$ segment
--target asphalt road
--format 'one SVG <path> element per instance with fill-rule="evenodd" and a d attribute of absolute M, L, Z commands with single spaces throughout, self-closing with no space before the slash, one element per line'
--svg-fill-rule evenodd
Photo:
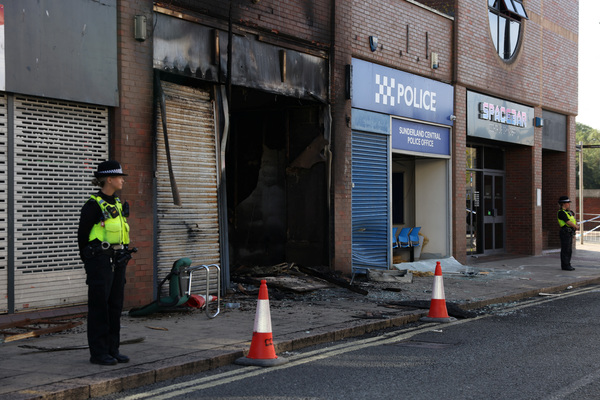
<path fill-rule="evenodd" d="M 271 368 L 233 366 L 108 396 L 102 399 L 246 399 L 329 399 L 511 399 L 600 399 L 600 307 L 600 289 L 595 287 L 569 291 L 561 295 L 541 297 L 525 302 L 495 307 L 479 317 L 446 324 L 420 324 L 378 334 L 306 349 L 300 352 L 280 355 L 289 359 L 287 364 Z"/>

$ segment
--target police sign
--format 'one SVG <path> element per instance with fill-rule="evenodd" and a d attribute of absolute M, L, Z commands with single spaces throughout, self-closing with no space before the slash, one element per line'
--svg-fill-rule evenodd
<path fill-rule="evenodd" d="M 353 58 L 352 63 L 352 107 L 367 110 L 424 121 L 447 125 L 454 125 L 450 117 L 453 113 L 453 86 L 437 81 Z"/>

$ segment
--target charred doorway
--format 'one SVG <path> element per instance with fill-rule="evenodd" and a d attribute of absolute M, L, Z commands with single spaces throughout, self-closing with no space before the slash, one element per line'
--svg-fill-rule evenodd
<path fill-rule="evenodd" d="M 230 116 L 231 134 L 226 153 L 227 191 L 230 261 L 233 268 L 242 265 L 272 265 L 285 262 L 291 262 L 306 266 L 319 266 L 328 265 L 327 161 L 323 151 L 328 142 L 324 136 L 324 107 L 320 104 L 243 88 L 234 88 L 232 95 Z"/>

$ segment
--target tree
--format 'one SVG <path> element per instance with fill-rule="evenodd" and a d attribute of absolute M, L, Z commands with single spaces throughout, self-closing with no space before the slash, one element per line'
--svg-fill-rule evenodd
<path fill-rule="evenodd" d="M 583 150 L 583 183 L 584 189 L 600 189 L 600 148 L 587 148 Z M 581 142 L 585 145 L 600 145 L 600 131 L 583 124 L 576 123 L 576 139 L 577 143 Z M 579 159 L 576 166 L 577 170 L 579 174 Z M 579 179 L 577 179 L 576 187 L 579 188 Z M 580 151 L 578 155 L 582 155 Z"/>

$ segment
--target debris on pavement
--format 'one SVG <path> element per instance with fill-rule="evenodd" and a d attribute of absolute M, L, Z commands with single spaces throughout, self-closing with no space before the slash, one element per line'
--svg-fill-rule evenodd
<path fill-rule="evenodd" d="M 248 284 L 256 286 L 260 286 L 260 280 L 266 280 L 269 287 L 297 293 L 304 293 L 330 287 L 329 283 L 313 278 L 302 272 L 299 269 L 294 263 L 283 263 L 272 266 L 256 266 L 252 267 L 244 266 L 238 268 L 232 275 L 232 280 L 238 284 L 238 291 L 248 295 L 255 295 L 256 290 L 252 292 L 245 289 L 241 284 Z"/>
<path fill-rule="evenodd" d="M 322 271 L 315 268 L 305 267 L 291 263 L 284 263 L 271 266 L 252 266 L 254 267 L 243 266 L 239 267 L 232 273 L 231 280 L 239 284 L 247 284 L 259 286 L 262 279 L 266 280 L 270 288 L 275 288 L 296 293 L 303 293 L 310 292 L 331 287 L 331 284 L 345 288 L 360 294 L 367 295 L 368 292 L 329 271 Z M 239 292 L 251 294 L 251 292 L 245 289 Z"/>
<path fill-rule="evenodd" d="M 377 312 L 366 312 L 361 314 L 352 316 L 353 318 L 368 319 L 389 319 L 390 315 L 385 313 Z"/>
<path fill-rule="evenodd" d="M 356 285 L 352 284 L 346 280 L 337 276 L 333 273 L 329 272 L 325 272 L 319 271 L 313 268 L 305 267 L 300 267 L 301 271 L 310 275 L 323 279 L 340 287 L 348 289 L 358 294 L 367 295 L 368 291 L 365 290 Z"/>
<path fill-rule="evenodd" d="M 367 279 L 371 281 L 380 282 L 387 282 L 408 283 L 412 283 L 413 274 L 407 270 L 385 270 L 367 269 Z"/>
<path fill-rule="evenodd" d="M 160 327 L 146 326 L 146 328 L 156 330 L 168 331 L 168 328 Z"/>
<path fill-rule="evenodd" d="M 0 332 L 4 337 L 0 339 L 0 343 L 5 343 L 30 338 L 38 337 L 45 334 L 54 333 L 70 329 L 83 324 L 83 321 L 74 321 L 74 319 L 81 316 L 71 316 L 68 320 L 60 319 L 25 319 L 20 321 L 12 322 L 0 325 Z"/>

